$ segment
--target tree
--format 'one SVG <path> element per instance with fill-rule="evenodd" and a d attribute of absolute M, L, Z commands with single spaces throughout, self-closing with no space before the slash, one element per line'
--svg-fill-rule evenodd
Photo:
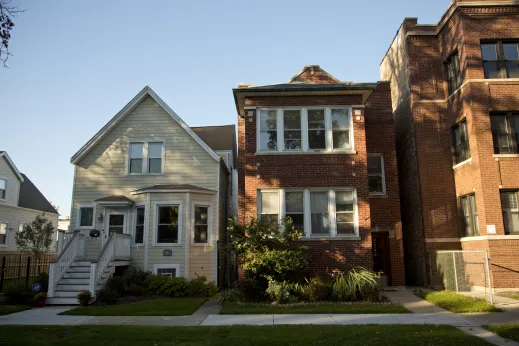
<path fill-rule="evenodd" d="M 38 263 L 44 253 L 48 252 L 52 243 L 53 243 L 55 231 L 54 225 L 44 215 L 37 215 L 35 219 L 24 227 L 22 231 L 15 234 L 15 240 L 19 250 L 24 253 L 33 256 L 35 263 Z"/>
<path fill-rule="evenodd" d="M 301 278 L 302 272 L 307 265 L 307 260 L 305 251 L 308 247 L 300 245 L 297 241 L 302 237 L 302 232 L 294 228 L 291 218 L 287 217 L 280 225 L 276 220 L 273 222 L 263 222 L 253 219 L 248 223 L 242 225 L 232 222 L 228 229 L 229 233 L 230 241 L 229 245 L 231 250 L 235 251 L 239 256 L 240 264 L 248 275 L 258 279 L 262 279 L 280 281 L 289 281 L 296 280 Z"/>
<path fill-rule="evenodd" d="M 17 14 L 24 11 L 19 8 L 19 6 L 11 6 L 11 0 L 0 0 L 0 60 L 6 68 L 7 66 L 7 61 L 10 55 L 9 50 L 9 42 L 11 38 L 11 31 L 14 26 L 13 18 L 15 18 Z"/>

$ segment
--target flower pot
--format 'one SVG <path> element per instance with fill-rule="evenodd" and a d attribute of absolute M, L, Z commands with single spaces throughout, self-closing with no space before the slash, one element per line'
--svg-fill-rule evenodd
<path fill-rule="evenodd" d="M 85 307 L 89 305 L 89 299 L 85 300 L 79 300 L 79 302 L 80 306 L 81 306 Z"/>
<path fill-rule="evenodd" d="M 36 300 L 35 301 L 35 306 L 39 308 L 41 308 L 45 306 L 45 299 L 38 299 Z"/>

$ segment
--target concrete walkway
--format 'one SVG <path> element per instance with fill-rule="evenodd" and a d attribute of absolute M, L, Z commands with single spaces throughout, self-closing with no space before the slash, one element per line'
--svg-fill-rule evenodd
<path fill-rule="evenodd" d="M 513 312 L 519 312 L 519 300 L 514 299 L 494 294 L 493 298 L 494 300 L 494 306 L 508 312 L 508 311 Z M 459 292 L 459 293 L 470 297 L 479 298 L 485 299 L 490 302 L 490 294 L 483 292 L 477 292 L 471 291 L 473 292 Z"/>

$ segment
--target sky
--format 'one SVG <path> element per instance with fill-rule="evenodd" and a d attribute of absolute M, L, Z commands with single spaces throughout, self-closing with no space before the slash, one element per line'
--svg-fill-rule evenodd
<path fill-rule="evenodd" d="M 237 117 L 232 91 L 240 82 L 261 85 L 286 82 L 306 65 L 318 65 L 342 81 L 371 82 L 380 80 L 379 65 L 396 32 L 405 17 L 418 17 L 419 24 L 436 24 L 452 0 L 373 0 L 369 1 L 329 0 L 206 1 L 60 0 L 13 0 L 12 4 L 27 10 L 16 17 L 9 48 L 12 55 L 8 61 L 8 68 L 0 68 L 0 150 L 6 151 L 20 171 L 26 174 L 47 198 L 58 207 L 62 217 L 70 214 L 73 179 L 73 166 L 69 159 L 127 103 L 147 84 L 190 126 L 235 124 Z"/>

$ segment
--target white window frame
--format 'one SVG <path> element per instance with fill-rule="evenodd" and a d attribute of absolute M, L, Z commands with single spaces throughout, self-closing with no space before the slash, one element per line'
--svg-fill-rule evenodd
<path fill-rule="evenodd" d="M 500 190 L 500 194 L 503 193 L 513 193 L 515 194 L 518 205 L 518 208 L 503 208 L 501 205 L 502 214 L 515 213 L 519 213 L 519 190 L 516 190 L 512 189 L 510 190 Z M 519 234 L 517 232 L 513 232 L 506 235 L 515 235 Z M 504 219 L 503 221 L 503 229 L 504 227 Z"/>
<path fill-rule="evenodd" d="M 145 233 L 146 227 L 146 222 L 148 221 L 146 217 L 147 216 L 146 209 L 146 204 L 142 203 L 139 203 L 134 206 L 133 211 L 133 217 L 132 238 L 132 245 L 135 247 L 140 247 L 145 245 L 146 241 L 146 231 Z M 136 243 L 135 240 L 136 236 L 137 218 L 137 208 L 144 208 L 144 217 L 143 242 L 141 243 Z"/>
<path fill-rule="evenodd" d="M 146 139 L 142 140 L 133 140 L 129 141 L 127 145 L 126 166 L 126 175 L 164 175 L 165 163 L 166 141 L 163 139 Z M 161 173 L 149 173 L 148 170 L 149 169 L 148 164 L 148 143 L 162 143 L 161 168 Z M 138 144 L 143 143 L 142 173 L 130 173 L 130 148 L 131 144 Z"/>
<path fill-rule="evenodd" d="M 192 210 L 191 221 L 191 246 L 209 246 L 211 241 L 211 234 L 212 212 L 212 203 L 210 203 L 199 201 L 193 201 L 191 206 Z M 199 243 L 195 242 L 195 207 L 207 207 L 207 226 L 208 224 L 207 233 L 207 241 L 204 243 Z"/>
<path fill-rule="evenodd" d="M 6 243 L 2 244 L 0 242 L 0 247 L 8 247 L 9 239 L 9 222 L 6 222 L 0 221 L 0 225 L 2 224 L 6 224 L 5 242 Z"/>
<path fill-rule="evenodd" d="M 283 219 L 287 217 L 286 208 L 286 196 L 287 192 L 301 192 L 303 195 L 303 209 L 302 216 L 303 214 L 303 219 L 305 219 L 306 207 L 305 193 L 305 189 L 303 188 L 289 188 L 281 190 L 280 189 L 280 194 L 284 195 L 280 201 L 281 204 L 281 200 L 283 202 L 280 206 L 281 212 L 281 219 Z M 303 221 L 303 225 L 306 230 L 306 223 L 307 222 Z M 294 213 L 296 214 L 300 214 L 302 213 Z"/>
<path fill-rule="evenodd" d="M 383 191 L 381 192 L 369 192 L 370 197 L 371 196 L 384 196 L 387 194 L 386 187 L 385 173 L 384 158 L 383 154 L 379 153 L 369 153 L 367 158 L 372 157 L 379 157 L 380 159 L 381 166 L 382 182 L 382 187 Z M 368 172 L 368 177 L 371 176 L 375 176 L 375 174 L 369 174 Z M 369 183 L 368 185 L 368 191 L 369 189 Z"/>
<path fill-rule="evenodd" d="M 78 205 L 76 213 L 76 225 L 77 229 L 91 229 L 95 228 L 96 222 L 96 205 L 94 204 L 82 204 L 84 203 L 78 204 Z M 92 226 L 80 226 L 81 214 L 81 208 L 93 208 Z"/>
<path fill-rule="evenodd" d="M 358 203 L 357 192 L 356 188 L 346 187 L 336 187 L 332 188 L 324 187 L 321 188 L 298 188 L 276 189 L 269 188 L 257 190 L 257 208 L 258 217 L 261 217 L 261 192 L 278 192 L 280 198 L 279 211 L 279 223 L 286 217 L 285 194 L 288 191 L 303 191 L 304 201 L 304 219 L 305 239 L 329 239 L 333 238 L 340 239 L 360 240 L 359 230 Z M 312 235 L 311 230 L 311 219 L 310 192 L 327 192 L 328 196 L 328 211 L 330 219 L 330 234 L 318 234 Z M 340 191 L 349 192 L 353 192 L 354 234 L 346 235 L 337 234 L 336 211 L 335 194 Z"/>
<path fill-rule="evenodd" d="M 122 234 L 128 234 L 127 226 L 128 220 L 128 213 L 125 211 L 121 211 L 109 210 L 105 212 L 105 218 L 104 216 L 105 222 L 105 229 L 108 233 L 109 231 L 109 224 L 110 216 L 115 215 L 123 215 L 123 223 L 122 230 L 123 230 Z"/>
<path fill-rule="evenodd" d="M 181 277 L 180 274 L 180 265 L 178 264 L 154 264 L 153 270 L 153 274 L 158 275 L 158 269 L 175 269 L 175 277 Z"/>
<path fill-rule="evenodd" d="M 5 193 L 3 198 L 0 197 L 0 202 L 4 202 L 7 201 L 8 195 L 8 185 L 9 187 L 8 179 L 6 177 L 0 176 L 0 180 L 4 180 L 5 182 Z"/>
<path fill-rule="evenodd" d="M 291 106 L 289 107 L 262 107 L 256 109 L 256 153 L 265 154 L 279 154 L 316 153 L 355 153 L 353 112 L 351 106 L 317 106 L 305 107 Z M 284 150 L 284 110 L 300 110 L 301 118 L 301 132 L 302 150 Z M 325 123 L 326 149 L 309 149 L 308 124 L 308 110 L 313 109 L 324 109 L 325 113 Z M 350 148 L 333 148 L 333 135 L 331 109 L 347 109 L 349 117 L 349 137 Z M 261 124 L 260 118 L 261 111 L 268 111 L 271 110 L 276 110 L 277 150 L 261 150 L 260 134 Z"/>
<path fill-rule="evenodd" d="M 153 233 L 153 247 L 165 247 L 178 246 L 178 247 L 182 246 L 183 219 L 182 214 L 182 201 L 178 200 L 174 201 L 162 201 L 154 203 L 154 210 Z M 178 239 L 177 243 L 157 243 L 158 233 L 158 222 L 159 216 L 158 207 L 161 206 L 177 206 L 179 210 L 178 225 Z"/>

